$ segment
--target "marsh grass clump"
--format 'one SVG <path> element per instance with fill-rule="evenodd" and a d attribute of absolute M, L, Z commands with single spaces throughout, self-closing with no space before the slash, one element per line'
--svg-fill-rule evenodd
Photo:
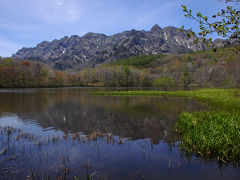
<path fill-rule="evenodd" d="M 174 128 L 181 136 L 181 141 L 180 148 L 188 154 L 195 153 L 203 157 L 212 158 L 210 159 L 216 158 L 220 161 L 227 163 L 228 162 L 238 163 L 240 159 L 240 115 L 238 112 L 234 113 L 224 112 L 217 112 L 213 111 L 211 112 L 204 112 L 186 113 L 182 113 L 179 118 Z"/>
<path fill-rule="evenodd" d="M 74 180 L 95 180 L 93 179 L 100 180 L 104 180 L 104 177 L 94 177 L 97 172 L 95 172 L 91 174 L 87 171 L 86 176 L 81 177 L 75 176 L 74 175 Z"/>
<path fill-rule="evenodd" d="M 61 136 L 55 135 L 50 135 L 46 137 L 25 132 L 19 129 L 13 128 L 9 126 L 4 127 L 0 127 L 0 179 L 47 179 L 55 179 L 60 180 L 77 178 L 74 173 L 75 169 L 74 164 L 72 165 L 69 158 L 69 154 L 73 148 L 80 149 L 86 147 L 86 146 L 99 149 L 107 144 L 110 146 L 116 145 L 120 146 L 129 140 L 128 139 L 119 137 L 109 133 L 105 133 L 99 130 L 93 131 L 88 134 L 78 133 L 68 133 Z M 89 174 L 86 176 L 79 177 L 79 179 L 103 179 L 102 176 L 95 173 Z M 90 163 L 90 161 L 86 161 L 82 167 L 88 170 L 95 168 Z M 76 157 L 76 161 L 80 160 Z"/>
<path fill-rule="evenodd" d="M 240 111 L 240 96 L 236 96 L 239 94 L 240 94 L 240 90 L 238 89 L 200 89 L 202 90 L 192 91 L 190 93 L 190 97 L 196 98 L 197 99 L 203 102 L 208 105 L 212 108 L 216 110 L 224 110 L 233 112 L 236 111 Z"/>

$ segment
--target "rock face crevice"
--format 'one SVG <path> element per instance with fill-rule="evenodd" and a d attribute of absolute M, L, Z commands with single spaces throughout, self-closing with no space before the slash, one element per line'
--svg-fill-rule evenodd
<path fill-rule="evenodd" d="M 88 33 L 81 37 L 74 35 L 70 37 L 66 37 L 66 36 L 59 40 L 54 40 L 51 42 L 44 41 L 33 48 L 23 48 L 11 57 L 18 59 L 24 59 L 42 62 L 50 65 L 56 69 L 64 70 L 69 69 L 81 69 L 85 67 L 94 67 L 101 64 L 112 62 L 135 55 L 150 54 L 169 53 L 174 54 L 185 53 L 204 49 L 204 44 L 199 44 L 197 45 L 193 43 L 195 37 L 189 38 L 187 35 L 187 31 L 183 32 L 174 27 L 170 27 L 162 28 L 155 24 L 150 31 L 141 31 L 133 30 L 127 31 L 110 36 L 107 36 L 103 34 L 93 33 Z"/>

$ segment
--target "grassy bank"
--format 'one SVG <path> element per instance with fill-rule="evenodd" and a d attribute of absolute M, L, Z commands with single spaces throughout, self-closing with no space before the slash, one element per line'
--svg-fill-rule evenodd
<path fill-rule="evenodd" d="M 117 92 L 95 92 L 94 95 L 116 95 L 139 96 L 170 96 L 194 98 L 208 105 L 210 108 L 209 112 L 198 112 L 190 113 L 186 112 L 182 113 L 178 119 L 174 128 L 181 136 L 181 142 L 180 147 L 187 153 L 195 153 L 200 155 L 204 157 L 212 158 L 216 158 L 220 161 L 225 162 L 240 162 L 240 157 L 240 90 L 232 89 L 200 89 L 202 90 L 190 91 L 139 91 Z"/>
<path fill-rule="evenodd" d="M 101 95 L 122 96 L 161 96 L 182 97 L 188 97 L 197 99 L 203 102 L 204 102 L 212 107 L 217 109 L 221 108 L 236 109 L 240 109 L 240 90 L 232 89 L 200 89 L 202 90 L 190 91 L 121 91 L 101 92 L 93 92 L 94 95 Z"/>

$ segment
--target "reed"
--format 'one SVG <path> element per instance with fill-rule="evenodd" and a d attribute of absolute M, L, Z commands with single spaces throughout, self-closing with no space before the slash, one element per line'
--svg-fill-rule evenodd
<path fill-rule="evenodd" d="M 203 157 L 206 157 L 212 159 L 216 158 L 218 160 L 226 163 L 231 162 L 235 163 L 239 163 L 240 159 L 240 115 L 238 112 L 234 113 L 226 112 L 218 112 L 212 111 L 209 112 L 182 113 L 178 119 L 176 124 L 174 128 L 181 136 L 181 140 L 180 147 L 188 154 L 195 153 Z"/>

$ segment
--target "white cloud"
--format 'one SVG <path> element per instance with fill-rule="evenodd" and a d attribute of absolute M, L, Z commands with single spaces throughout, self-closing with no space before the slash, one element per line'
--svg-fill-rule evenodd
<path fill-rule="evenodd" d="M 56 5 L 59 6 L 61 6 L 65 4 L 64 0 L 54 0 L 56 1 Z"/>
<path fill-rule="evenodd" d="M 20 22 L 41 23 L 51 24 L 66 23 L 71 23 L 76 21 L 80 18 L 82 9 L 80 5 L 81 5 L 81 1 L 73 0 L 17 0 L 19 1 L 7 0 L 9 1 L 0 0 L 0 5 L 1 3 L 0 11 L 1 19 L 6 18 L 4 19 L 12 18 L 16 23 L 20 21 Z"/>

